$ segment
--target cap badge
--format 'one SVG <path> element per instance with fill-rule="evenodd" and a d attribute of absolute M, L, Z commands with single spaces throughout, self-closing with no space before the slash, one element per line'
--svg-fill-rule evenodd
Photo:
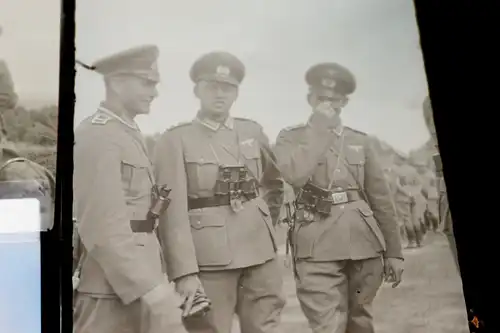
<path fill-rule="evenodd" d="M 216 70 L 216 74 L 221 76 L 225 76 L 226 77 L 230 75 L 230 69 L 228 67 L 224 66 L 218 66 Z"/>
<path fill-rule="evenodd" d="M 321 83 L 324 87 L 333 89 L 336 85 L 336 81 L 330 78 L 324 78 L 321 82 Z"/>

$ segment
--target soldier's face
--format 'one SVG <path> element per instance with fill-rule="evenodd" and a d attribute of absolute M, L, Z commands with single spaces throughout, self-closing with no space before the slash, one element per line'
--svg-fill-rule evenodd
<path fill-rule="evenodd" d="M 312 108 L 314 109 L 320 104 L 325 103 L 329 103 L 332 108 L 337 110 L 339 112 L 341 111 L 343 107 L 345 107 L 348 101 L 347 97 L 339 95 L 332 97 L 327 96 L 314 93 L 315 92 L 310 92 L 308 96 L 308 101 Z"/>
<path fill-rule="evenodd" d="M 150 112 L 151 104 L 158 95 L 157 88 L 158 81 L 150 80 L 145 78 L 132 76 L 128 76 L 126 80 L 122 80 L 118 86 L 118 92 L 123 105 L 130 111 L 135 114 L 146 114 Z"/>
<path fill-rule="evenodd" d="M 228 113 L 231 107 L 237 98 L 238 94 L 238 87 L 234 85 L 225 82 L 209 81 L 199 81 L 195 88 L 195 94 L 200 100 L 202 110 L 217 114 L 221 114 Z"/>

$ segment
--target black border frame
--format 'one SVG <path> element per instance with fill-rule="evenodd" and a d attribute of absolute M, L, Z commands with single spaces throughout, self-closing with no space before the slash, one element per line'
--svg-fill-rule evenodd
<path fill-rule="evenodd" d="M 471 332 L 500 332 L 499 323 L 495 320 L 493 310 L 499 306 L 488 307 L 488 300 L 495 300 L 495 281 L 488 281 L 494 274 L 495 244 L 488 239 L 489 235 L 496 236 L 494 231 L 495 209 L 498 204 L 495 195 L 489 192 L 498 188 L 495 183 L 498 178 L 494 172 L 494 150 L 496 124 L 491 118 L 493 106 L 497 104 L 498 84 L 488 82 L 491 78 L 498 78 L 498 55 L 494 41 L 498 41 L 498 18 L 494 16 L 500 8 L 494 5 L 496 1 L 455 0 L 414 0 L 430 96 L 433 104 L 435 122 L 450 206 L 452 212 L 455 236 L 464 292 Z"/>
<path fill-rule="evenodd" d="M 42 332 L 72 332 L 72 288 L 71 284 L 72 266 L 72 245 L 71 241 L 72 229 L 72 185 L 73 163 L 73 148 L 74 136 L 73 132 L 75 96 L 74 92 L 75 72 L 75 0 L 61 0 L 61 13 L 60 56 L 58 114 L 57 168 L 56 183 L 56 198 L 54 220 L 54 226 L 52 230 L 41 233 L 41 268 L 42 326 Z"/>

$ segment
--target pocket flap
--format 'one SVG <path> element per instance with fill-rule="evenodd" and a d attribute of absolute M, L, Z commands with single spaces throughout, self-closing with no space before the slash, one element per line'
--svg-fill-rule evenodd
<path fill-rule="evenodd" d="M 221 216 L 213 214 L 197 214 L 195 215 L 191 215 L 189 218 L 191 227 L 194 229 L 199 229 L 197 230 L 207 227 L 221 227 L 225 226 L 225 220 Z"/>
<path fill-rule="evenodd" d="M 260 158 L 260 148 L 257 141 L 255 140 L 254 140 L 250 142 L 252 143 L 246 144 L 240 144 L 240 150 L 243 156 L 247 159 L 256 159 Z"/>
<path fill-rule="evenodd" d="M 148 168 L 149 166 L 148 161 L 144 159 L 134 158 L 126 158 L 122 159 L 122 164 L 129 166 L 133 168 Z"/>
<path fill-rule="evenodd" d="M 363 216 L 368 217 L 373 216 L 373 211 L 368 207 L 360 207 L 359 210 Z"/>

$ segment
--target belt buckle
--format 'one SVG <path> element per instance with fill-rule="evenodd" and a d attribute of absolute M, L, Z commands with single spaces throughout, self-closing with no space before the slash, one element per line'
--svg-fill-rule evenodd
<path fill-rule="evenodd" d="M 152 232 L 155 232 L 157 229 L 159 225 L 159 221 L 160 220 L 156 219 L 153 224 L 153 228 Z"/>
<path fill-rule="evenodd" d="M 333 204 L 337 205 L 338 204 L 343 204 L 348 202 L 348 199 L 347 192 L 343 191 L 345 192 L 335 192 L 331 194 L 331 198 L 333 202 Z"/>

